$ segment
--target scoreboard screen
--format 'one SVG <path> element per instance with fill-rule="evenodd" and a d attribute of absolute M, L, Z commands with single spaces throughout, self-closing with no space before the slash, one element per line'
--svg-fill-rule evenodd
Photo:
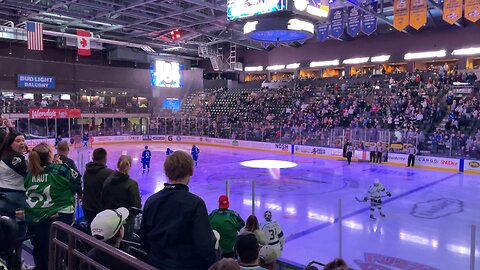
<path fill-rule="evenodd" d="M 287 0 L 228 0 L 227 5 L 227 16 L 229 20 L 233 20 L 263 14 L 275 12 L 285 10 L 287 9 Z"/>
<path fill-rule="evenodd" d="M 168 88 L 178 88 L 182 87 L 182 83 L 181 66 L 178 62 L 172 62 L 168 61 L 156 60 L 152 66 L 150 71 L 151 75 L 152 85 L 157 87 Z"/>

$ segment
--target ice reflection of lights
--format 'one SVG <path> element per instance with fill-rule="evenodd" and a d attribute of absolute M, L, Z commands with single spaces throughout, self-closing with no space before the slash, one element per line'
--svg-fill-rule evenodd
<path fill-rule="evenodd" d="M 282 206 L 279 205 L 274 203 L 266 203 L 265 205 L 267 209 L 272 210 L 280 211 L 282 210 Z"/>
<path fill-rule="evenodd" d="M 470 248 L 465 246 L 449 244 L 446 248 L 450 251 L 464 255 L 470 255 Z M 475 255 L 476 257 L 480 256 L 480 254 L 478 250 L 476 250 Z"/>
<path fill-rule="evenodd" d="M 363 228 L 364 228 L 362 224 L 356 223 L 352 221 L 345 221 L 344 220 L 343 225 L 346 227 L 357 230 L 363 230 Z"/>
<path fill-rule="evenodd" d="M 268 170 L 273 179 L 277 180 L 280 179 L 281 173 L 280 169 L 278 168 L 269 168 Z"/>
<path fill-rule="evenodd" d="M 268 168 L 266 169 L 273 168 L 280 168 L 278 169 L 287 168 L 292 168 L 297 166 L 297 164 L 292 162 L 280 160 L 247 160 L 249 161 L 244 161 L 240 163 L 242 166 L 254 168 Z"/>
<path fill-rule="evenodd" d="M 422 245 L 429 246 L 436 248 L 438 247 L 438 241 L 436 240 L 423 237 L 416 235 L 411 234 L 403 232 L 400 232 L 400 239 L 406 241 Z"/>
<path fill-rule="evenodd" d="M 287 213 L 294 215 L 295 215 L 297 211 L 296 212 L 296 208 L 292 207 L 286 207 L 286 209 L 285 209 Z"/>
<path fill-rule="evenodd" d="M 374 222 L 376 223 L 371 223 L 371 225 L 369 229 L 371 229 L 368 231 L 372 232 L 377 233 L 377 231 L 379 231 L 381 236 L 382 235 L 384 234 L 384 231 L 382 227 L 381 228 L 381 225 L 379 229 L 378 223 Z"/>
<path fill-rule="evenodd" d="M 319 214 L 312 211 L 308 211 L 308 218 L 324 222 L 334 223 L 334 217 L 332 216 L 328 216 Z"/>
<path fill-rule="evenodd" d="M 243 204 L 246 205 L 251 206 L 252 204 L 252 200 L 250 199 L 243 199 Z M 259 200 L 255 200 L 255 206 L 258 207 L 262 204 L 261 203 Z"/>
<path fill-rule="evenodd" d="M 138 157 L 134 157 L 133 160 L 134 161 L 138 161 L 139 160 Z"/>

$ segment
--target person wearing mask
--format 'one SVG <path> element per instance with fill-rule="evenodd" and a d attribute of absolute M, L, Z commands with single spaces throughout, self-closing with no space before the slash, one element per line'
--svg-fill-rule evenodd
<path fill-rule="evenodd" d="M 117 170 L 106 179 L 103 185 L 101 196 L 102 205 L 103 209 L 116 209 L 122 207 L 129 209 L 133 207 L 137 208 L 141 208 L 141 199 L 137 181 L 130 178 L 129 174 L 132 164 L 132 160 L 130 156 L 126 155 L 120 155 L 117 165 Z M 127 240 L 132 240 L 134 231 L 135 217 L 136 216 L 132 215 L 126 220 L 125 229 L 125 234 L 124 238 Z"/>
<path fill-rule="evenodd" d="M 83 190 L 83 198 L 82 209 L 84 213 L 85 220 L 89 226 L 97 214 L 103 210 L 101 199 L 101 194 L 104 182 L 114 171 L 107 167 L 107 151 L 103 148 L 98 148 L 93 151 L 92 157 L 92 161 L 85 165 L 85 170 L 83 178 L 84 189 Z"/>
<path fill-rule="evenodd" d="M 20 215 L 19 223 L 18 221 L 19 231 L 18 237 L 24 236 L 26 232 L 25 224 L 22 219 L 26 200 L 24 184 L 24 178 L 27 174 L 26 162 L 23 154 L 25 150 L 25 139 L 23 135 L 14 131 L 7 134 L 0 148 L 0 214 L 8 216 L 14 219 L 17 217 L 17 211 Z M 21 262 L 21 254 L 22 246 L 20 242 L 15 250 L 14 265 L 20 268 Z"/>
<path fill-rule="evenodd" d="M 167 157 L 164 164 L 164 170 L 169 182 L 165 184 L 164 188 L 147 199 L 144 207 L 141 225 L 140 234 L 142 249 L 147 253 L 152 265 L 162 270 L 188 270 L 207 269 L 217 260 L 215 248 L 216 238 L 209 223 L 207 209 L 203 200 L 199 197 L 189 192 L 188 185 L 193 174 L 194 166 L 194 161 L 188 153 L 181 151 L 176 151 Z"/>
<path fill-rule="evenodd" d="M 75 194 L 81 184 L 81 177 L 79 173 L 61 162 L 59 159 L 55 159 L 48 143 L 41 143 L 34 147 L 28 157 L 27 169 L 28 173 L 25 179 L 24 187 L 25 187 L 27 199 L 26 201 L 25 216 L 29 232 L 34 236 L 32 240 L 33 250 L 33 256 L 36 270 L 44 270 L 48 269 L 48 265 L 50 226 L 54 221 L 59 221 L 69 224 L 73 223 L 74 214 Z"/>

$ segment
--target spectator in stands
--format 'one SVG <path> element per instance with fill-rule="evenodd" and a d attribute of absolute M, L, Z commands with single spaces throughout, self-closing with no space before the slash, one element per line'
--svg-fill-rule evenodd
<path fill-rule="evenodd" d="M 26 200 L 24 184 L 24 178 L 27 174 L 27 167 L 25 159 L 23 155 L 25 148 L 25 140 L 24 135 L 14 131 L 7 134 L 0 148 L 0 203 L 0 215 L 5 215 L 15 219 L 17 210 L 21 209 L 22 212 L 26 206 Z M 14 265 L 21 266 L 21 257 L 22 243 L 17 244 L 14 257 Z M 26 232 L 26 228 L 24 222 L 18 222 L 18 237 L 24 236 Z"/>
<path fill-rule="evenodd" d="M 243 270 L 266 270 L 266 268 L 259 266 L 259 253 L 260 247 L 258 243 L 257 238 L 252 234 L 248 234 L 246 235 L 241 235 L 237 238 L 235 246 L 235 250 L 238 257 L 240 268 Z"/>
<path fill-rule="evenodd" d="M 123 224 L 129 216 L 129 210 L 121 206 L 121 208 L 104 210 L 96 215 L 91 224 L 91 232 L 92 236 L 99 240 L 103 241 L 109 245 L 118 249 L 120 248 L 120 244 L 124 237 L 124 228 Z M 136 269 L 109 255 L 97 248 L 94 248 L 88 252 L 87 256 L 97 262 L 110 269 L 120 269 L 125 270 Z"/>
<path fill-rule="evenodd" d="M 229 257 L 233 258 L 235 255 L 234 250 L 235 242 L 237 238 L 238 233 L 245 225 L 244 221 L 237 212 L 229 209 L 229 198 L 225 195 L 221 195 L 219 198 L 219 209 L 214 210 L 210 213 L 209 218 L 212 228 L 220 233 L 220 246 L 222 250 L 222 257 Z"/>
<path fill-rule="evenodd" d="M 98 148 L 93 151 L 92 161 L 85 165 L 86 169 L 83 178 L 84 185 L 83 196 L 83 200 L 82 207 L 87 225 L 89 226 L 96 215 L 103 210 L 102 206 L 101 195 L 103 185 L 105 181 L 114 171 L 107 167 L 107 151 L 103 148 Z"/>
<path fill-rule="evenodd" d="M 59 154 L 59 159 L 65 164 L 76 171 L 79 172 L 79 171 L 74 161 L 68 157 L 69 152 L 70 150 L 69 145 L 67 141 L 60 141 L 56 147 L 58 156 Z"/>
<path fill-rule="evenodd" d="M 338 258 L 333 261 L 329 262 L 324 268 L 324 270 L 351 270 L 351 268 L 349 268 L 344 260 L 340 258 Z"/>
<path fill-rule="evenodd" d="M 81 183 L 81 177 L 77 172 L 61 162 L 59 159 L 55 159 L 48 143 L 41 143 L 32 149 L 29 155 L 27 164 L 28 174 L 25 179 L 25 186 L 27 198 L 27 206 L 25 210 L 25 216 L 29 232 L 34 235 L 32 240 L 34 261 L 36 270 L 44 270 L 48 269 L 49 239 L 50 225 L 56 221 L 60 221 L 70 225 L 73 221 L 74 215 L 74 195 Z"/>
<path fill-rule="evenodd" d="M 201 198 L 189 192 L 188 185 L 193 174 L 194 164 L 192 157 L 188 153 L 181 151 L 176 151 L 167 157 L 163 167 L 169 182 L 164 188 L 147 199 L 143 212 L 140 234 L 142 248 L 148 255 L 152 265 L 160 269 L 171 269 L 186 270 L 207 269 L 216 261 L 215 246 L 216 239 L 209 222 L 207 210 L 204 202 Z"/>
<path fill-rule="evenodd" d="M 214 264 L 208 269 L 211 270 L 241 270 L 241 269 L 238 263 L 235 259 L 229 258 L 223 258 Z"/>
<path fill-rule="evenodd" d="M 245 227 L 240 230 L 239 235 L 252 234 L 256 236 L 259 243 L 262 246 L 267 244 L 266 238 L 262 231 L 259 228 L 259 223 L 257 218 L 255 215 L 251 215 L 247 218 Z"/>
<path fill-rule="evenodd" d="M 127 155 L 121 155 L 118 160 L 117 165 L 117 170 L 106 179 L 103 185 L 101 196 L 101 200 L 103 209 L 116 209 L 122 207 L 129 209 L 133 207 L 136 208 L 141 208 L 141 200 L 138 183 L 129 176 L 132 163 L 132 158 Z M 134 231 L 135 220 L 135 216 L 131 215 L 126 219 L 125 230 L 125 234 L 124 238 L 127 240 L 132 240 Z"/>
<path fill-rule="evenodd" d="M 9 119 L 5 117 L 0 113 L 0 126 L 1 124 L 0 133 L 0 143 L 3 143 L 4 139 L 9 132 L 14 132 L 14 128 Z"/>

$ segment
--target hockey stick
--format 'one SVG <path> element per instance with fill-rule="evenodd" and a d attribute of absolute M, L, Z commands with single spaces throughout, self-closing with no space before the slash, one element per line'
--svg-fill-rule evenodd
<path fill-rule="evenodd" d="M 361 202 L 366 202 L 370 200 L 372 199 L 367 199 L 367 201 L 366 201 L 362 199 L 359 199 L 356 195 L 355 197 L 356 201 Z M 380 198 L 383 198 L 388 197 L 390 196 L 382 195 L 384 196 L 380 196 Z"/>

